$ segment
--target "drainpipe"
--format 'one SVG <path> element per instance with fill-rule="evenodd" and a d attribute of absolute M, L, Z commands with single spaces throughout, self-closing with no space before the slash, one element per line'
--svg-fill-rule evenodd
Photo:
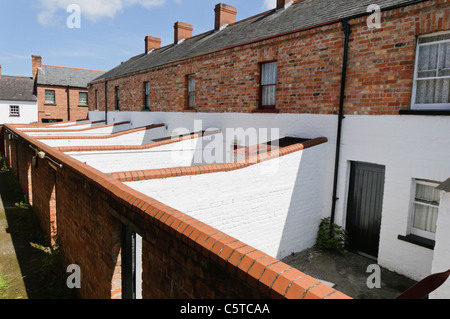
<path fill-rule="evenodd" d="M 107 80 L 105 80 L 105 125 L 109 124 L 108 123 L 107 116 L 108 111 L 107 108 Z"/>
<path fill-rule="evenodd" d="M 70 121 L 70 88 L 71 87 L 67 86 L 67 115 L 68 119 L 66 120 Z"/>
<path fill-rule="evenodd" d="M 347 19 L 343 20 L 342 21 L 345 35 L 343 59 L 341 79 L 341 83 L 339 105 L 338 124 L 336 144 L 335 161 L 334 179 L 333 188 L 332 207 L 331 214 L 330 223 L 334 223 L 336 210 L 336 204 L 338 199 L 337 194 L 337 189 L 339 170 L 340 155 L 341 143 L 342 124 L 344 117 L 345 119 L 344 113 L 345 91 L 346 83 L 347 65 L 348 59 L 349 39 L 351 31 Z"/>

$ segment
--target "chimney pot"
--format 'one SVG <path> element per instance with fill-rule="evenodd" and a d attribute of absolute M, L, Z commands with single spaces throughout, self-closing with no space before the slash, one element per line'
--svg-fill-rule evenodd
<path fill-rule="evenodd" d="M 150 36 L 146 36 L 145 39 L 145 53 L 147 53 L 152 50 L 159 49 L 161 46 L 161 39 L 159 38 L 154 37 Z"/>
<path fill-rule="evenodd" d="M 193 27 L 191 24 L 180 22 L 176 22 L 174 26 L 174 43 L 178 43 L 183 39 L 187 39 L 192 37 L 193 33 Z"/>
<path fill-rule="evenodd" d="M 33 79 L 35 79 L 37 75 L 38 69 L 38 68 L 42 67 L 42 57 L 37 55 L 32 55 L 32 69 Z"/>
<path fill-rule="evenodd" d="M 216 5 L 215 10 L 215 30 L 218 30 L 225 25 L 230 25 L 235 23 L 236 21 L 237 9 L 233 7 L 226 4 L 220 3 Z"/>

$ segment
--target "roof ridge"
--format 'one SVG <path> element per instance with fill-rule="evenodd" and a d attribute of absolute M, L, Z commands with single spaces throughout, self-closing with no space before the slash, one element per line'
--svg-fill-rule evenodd
<path fill-rule="evenodd" d="M 0 79 L 3 78 L 7 78 L 5 77 L 11 78 L 30 79 L 32 80 L 34 78 L 27 76 L 22 76 L 6 75 L 1 75 Z"/>
<path fill-rule="evenodd" d="M 100 70 L 93 69 L 81 68 L 75 67 L 61 66 L 45 64 L 42 64 L 42 66 L 54 67 L 61 68 L 76 69 L 81 70 L 92 71 L 101 72 L 105 72 L 105 73 L 108 71 Z"/>

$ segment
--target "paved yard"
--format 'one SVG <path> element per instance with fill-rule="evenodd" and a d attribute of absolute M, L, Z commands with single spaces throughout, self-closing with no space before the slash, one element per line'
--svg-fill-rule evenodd
<path fill-rule="evenodd" d="M 367 279 L 373 272 L 366 272 L 369 265 L 377 264 L 374 260 L 349 252 L 343 255 L 337 253 L 324 251 L 316 248 L 312 248 L 302 252 L 286 257 L 282 261 L 315 278 L 334 284 L 334 289 L 338 290 L 355 299 L 394 299 L 399 295 L 415 284 L 416 282 L 394 272 L 381 268 L 381 288 L 368 289 L 367 284 Z"/>

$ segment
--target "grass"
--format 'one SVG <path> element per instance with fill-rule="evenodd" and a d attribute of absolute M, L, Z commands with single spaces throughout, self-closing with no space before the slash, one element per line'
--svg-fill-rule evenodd
<path fill-rule="evenodd" d="M 2 271 L 0 269 L 0 299 L 4 299 L 6 295 L 6 293 L 10 286 L 10 282 L 8 277 L 4 275 Z"/>

